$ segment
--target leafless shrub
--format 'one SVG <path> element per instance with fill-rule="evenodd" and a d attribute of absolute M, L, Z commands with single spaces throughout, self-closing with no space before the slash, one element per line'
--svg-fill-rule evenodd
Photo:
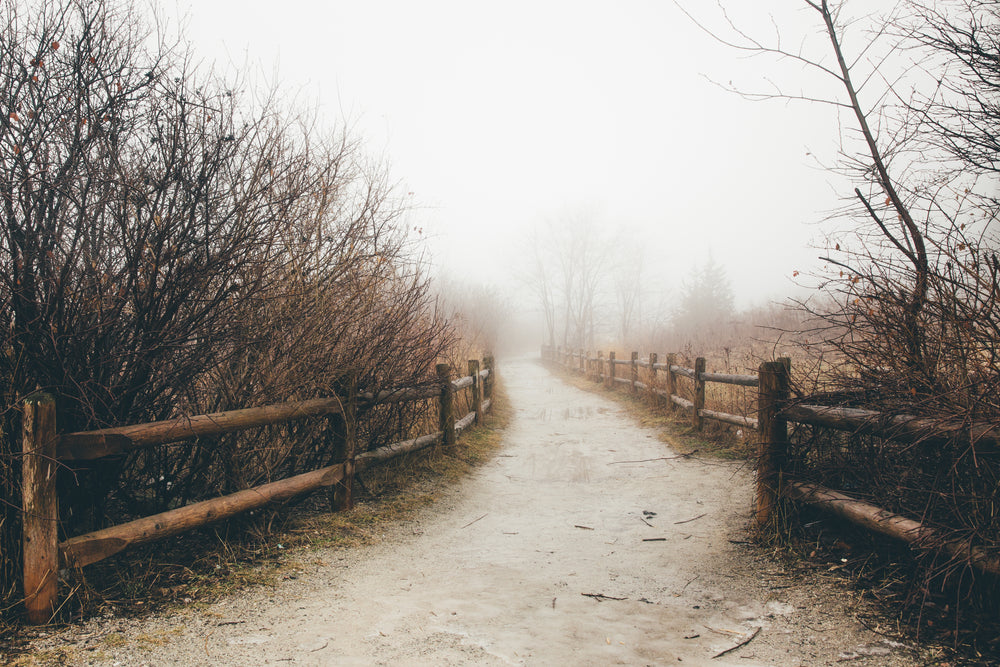
<path fill-rule="evenodd" d="M 336 393 L 350 380 L 364 391 L 431 381 L 434 362 L 455 340 L 449 325 L 432 312 L 426 280 L 396 222 L 401 211 L 380 169 L 367 164 L 359 146 L 346 135 L 321 135 L 307 119 L 281 112 L 275 95 L 252 98 L 237 84 L 196 72 L 181 42 L 168 44 L 130 0 L 86 2 L 47 0 L 36 6 L 6 2 L 0 9 L 0 213 L 0 370 L 4 377 L 0 462 L 4 512 L 0 525 L 4 606 L 16 600 L 20 543 L 18 516 L 19 401 L 39 387 L 57 396 L 60 431 L 80 430 Z M 63 532 L 69 535 L 102 523 L 243 487 L 317 466 L 337 456 L 325 431 L 313 422 L 135 454 L 62 474 Z M 364 416 L 359 430 L 374 447 L 407 428 L 407 408 L 379 408 Z"/>

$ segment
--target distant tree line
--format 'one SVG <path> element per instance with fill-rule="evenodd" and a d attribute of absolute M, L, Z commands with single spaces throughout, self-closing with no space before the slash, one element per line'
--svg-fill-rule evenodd
<path fill-rule="evenodd" d="M 734 314 L 734 294 L 724 269 L 710 254 L 702 265 L 695 264 L 677 285 L 667 286 L 671 298 L 655 304 L 651 300 L 652 291 L 643 248 L 620 242 L 629 235 L 619 229 L 614 237 L 608 230 L 610 225 L 598 225 L 590 218 L 580 215 L 554 220 L 540 227 L 529 242 L 525 280 L 534 293 L 543 317 L 547 345 L 595 351 L 599 345 L 637 349 L 670 343 L 681 345 L 693 336 L 703 335 L 706 329 L 715 329 L 725 325 Z"/>

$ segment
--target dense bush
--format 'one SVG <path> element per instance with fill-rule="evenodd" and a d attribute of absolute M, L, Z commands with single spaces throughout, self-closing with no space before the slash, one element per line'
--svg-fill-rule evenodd
<path fill-rule="evenodd" d="M 3 418 L 0 422 L 0 554 L 0 605 L 10 613 L 18 600 L 20 400 L 39 387 L 57 396 L 60 431 L 81 430 L 331 394 L 352 373 L 363 390 L 418 384 L 433 375 L 433 362 L 453 343 L 450 328 L 429 308 L 427 284 L 398 222 L 401 211 L 380 169 L 368 164 L 358 145 L 347 134 L 321 134 L 314 123 L 278 108 L 276 98 L 194 70 L 182 42 L 170 43 L 129 0 L 4 2 L 0 10 L 0 360 Z M 327 462 L 336 455 L 322 428 L 305 422 L 113 459 L 62 476 L 62 535 L 301 471 Z M 376 445 L 407 423 L 403 413 L 379 409 L 361 427 Z"/>

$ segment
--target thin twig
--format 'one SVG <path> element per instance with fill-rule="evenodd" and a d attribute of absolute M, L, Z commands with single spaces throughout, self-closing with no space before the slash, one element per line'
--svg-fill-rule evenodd
<path fill-rule="evenodd" d="M 675 522 L 673 524 L 678 525 L 694 521 L 703 517 L 708 513 L 703 513 L 697 516 L 688 519 Z"/>
<path fill-rule="evenodd" d="M 696 449 L 691 452 L 674 456 L 653 458 L 640 460 L 629 460 L 608 462 L 608 465 L 632 463 L 640 463 L 664 460 L 672 460 L 682 458 L 687 458 L 701 451 Z"/>
<path fill-rule="evenodd" d="M 461 527 L 461 529 L 467 528 L 468 527 L 484 518 L 484 517 L 488 515 L 488 513 L 484 513 L 483 515 Z"/>
<path fill-rule="evenodd" d="M 586 597 L 590 597 L 599 601 L 604 600 L 613 600 L 620 601 L 627 600 L 627 597 L 617 597 L 607 596 L 603 594 L 587 593 L 581 593 L 581 595 Z"/>
<path fill-rule="evenodd" d="M 733 646 L 722 651 L 712 656 L 713 659 L 718 658 L 735 650 L 744 646 L 754 639 L 759 633 L 762 627 L 758 626 L 753 629 L 752 633 Z"/>

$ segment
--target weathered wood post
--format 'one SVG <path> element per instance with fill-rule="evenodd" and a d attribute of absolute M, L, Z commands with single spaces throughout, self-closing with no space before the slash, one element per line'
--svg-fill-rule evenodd
<path fill-rule="evenodd" d="M 694 406 L 692 422 L 694 428 L 698 431 L 702 430 L 704 421 L 699 412 L 705 407 L 705 382 L 703 378 L 703 374 L 706 368 L 706 360 L 702 356 L 695 359 L 694 374 L 694 381 L 695 385 L 694 394 Z"/>
<path fill-rule="evenodd" d="M 770 522 L 780 493 L 781 475 L 787 454 L 788 438 L 786 420 L 780 417 L 780 411 L 789 396 L 789 382 L 790 360 L 786 358 L 776 361 L 762 363 L 759 368 L 758 421 L 759 432 L 755 524 L 758 529 Z"/>
<path fill-rule="evenodd" d="M 632 351 L 630 359 L 630 390 L 633 395 L 636 394 L 637 390 L 636 384 L 638 380 L 638 359 L 639 353 L 636 351 Z"/>
<path fill-rule="evenodd" d="M 658 362 L 658 357 L 657 353 L 650 352 L 649 357 L 649 391 L 654 407 L 658 405 L 657 382 L 658 378 L 656 366 Z"/>
<path fill-rule="evenodd" d="M 607 386 L 612 389 L 614 389 L 616 372 L 616 355 L 615 351 L 609 351 L 608 363 L 609 371 L 607 378 Z"/>
<path fill-rule="evenodd" d="M 55 399 L 47 393 L 35 393 L 24 400 L 22 430 L 23 565 L 23 581 L 28 623 L 36 625 L 48 623 L 57 608 L 59 555 L 58 550 L 58 501 L 56 485 L 57 464 L 56 457 L 57 436 Z"/>
<path fill-rule="evenodd" d="M 352 509 L 354 505 L 353 497 L 354 477 L 357 450 L 356 427 L 356 408 L 357 374 L 351 371 L 346 377 L 338 391 L 341 398 L 342 413 L 331 416 L 331 426 L 335 437 L 340 441 L 344 459 L 344 471 L 342 479 L 331 487 L 329 493 L 331 506 L 334 511 L 342 511 Z"/>
<path fill-rule="evenodd" d="M 596 365 L 595 381 L 599 383 L 603 380 L 604 372 L 604 366 L 605 362 L 604 360 L 603 351 L 598 351 L 598 355 Z"/>
<path fill-rule="evenodd" d="M 478 425 L 482 422 L 482 392 L 481 379 L 479 375 L 480 367 L 480 361 L 476 359 L 470 359 L 468 362 L 468 373 L 473 379 L 471 390 L 472 392 L 472 409 L 475 413 L 474 423 Z"/>
<path fill-rule="evenodd" d="M 483 386 L 482 397 L 484 401 L 488 399 L 492 401 L 493 395 L 495 366 L 494 357 L 491 355 L 484 356 L 483 364 L 488 372 L 484 379 Z"/>
<path fill-rule="evenodd" d="M 579 369 L 582 374 L 586 375 L 586 355 L 585 350 L 581 348 L 579 351 Z"/>
<path fill-rule="evenodd" d="M 672 397 L 677 393 L 676 375 L 672 369 L 676 364 L 676 355 L 670 352 L 667 356 L 667 395 L 666 399 L 668 410 L 672 412 L 676 409 L 676 405 L 673 401 Z"/>
<path fill-rule="evenodd" d="M 454 412 L 453 407 L 453 400 L 452 373 L 450 365 L 446 363 L 436 365 L 436 371 L 440 384 L 439 409 L 439 429 L 442 433 L 441 444 L 450 448 L 454 446 L 456 441 Z"/>

